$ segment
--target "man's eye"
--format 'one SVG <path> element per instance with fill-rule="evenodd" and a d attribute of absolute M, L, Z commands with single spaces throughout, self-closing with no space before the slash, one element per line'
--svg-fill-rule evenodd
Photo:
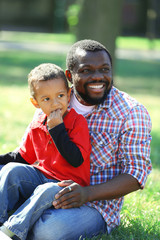
<path fill-rule="evenodd" d="M 104 68 L 102 68 L 101 71 L 104 72 L 109 72 L 110 69 L 106 67 Z"/>
<path fill-rule="evenodd" d="M 89 73 L 90 71 L 90 69 L 84 69 L 83 68 L 82 73 Z"/>

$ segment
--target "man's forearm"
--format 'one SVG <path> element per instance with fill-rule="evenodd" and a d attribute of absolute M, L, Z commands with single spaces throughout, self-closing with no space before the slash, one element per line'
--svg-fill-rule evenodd
<path fill-rule="evenodd" d="M 128 174 L 122 174 L 118 176 L 105 183 L 95 185 L 87 187 L 87 193 L 88 197 L 87 201 L 105 200 L 109 200 L 118 198 L 124 196 L 129 193 L 137 190 L 140 189 L 140 186 L 137 180 L 132 176 Z"/>

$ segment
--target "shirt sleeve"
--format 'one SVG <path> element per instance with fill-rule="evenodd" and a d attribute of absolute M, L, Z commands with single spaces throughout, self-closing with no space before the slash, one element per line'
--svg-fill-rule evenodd
<path fill-rule="evenodd" d="M 17 162 L 27 164 L 27 163 L 22 157 L 19 152 L 10 152 L 3 155 L 0 155 L 0 164 L 3 165 L 4 165 L 10 162 Z"/>
<path fill-rule="evenodd" d="M 119 145 L 119 156 L 118 156 L 121 161 L 122 171 L 122 173 L 126 173 L 131 175 L 137 179 L 142 189 L 144 187 L 147 177 L 151 170 L 152 169 L 150 157 L 150 150 L 151 134 L 150 136 L 151 128 L 151 120 L 149 115 L 146 109 L 142 106 L 137 106 L 132 109 L 121 130 L 121 134 L 119 140 L 120 140 Z"/>
<path fill-rule="evenodd" d="M 78 167 L 82 164 L 84 160 L 80 150 L 76 145 L 75 143 L 71 141 L 66 130 L 64 123 L 62 123 L 57 126 L 49 130 L 49 132 L 57 148 L 60 153 L 65 159 L 66 161 L 74 167 Z"/>

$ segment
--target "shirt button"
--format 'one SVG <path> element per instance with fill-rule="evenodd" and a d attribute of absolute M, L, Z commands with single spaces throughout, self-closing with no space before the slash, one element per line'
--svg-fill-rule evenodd
<path fill-rule="evenodd" d="M 50 142 L 49 140 L 49 144 L 52 144 L 51 140 Z"/>

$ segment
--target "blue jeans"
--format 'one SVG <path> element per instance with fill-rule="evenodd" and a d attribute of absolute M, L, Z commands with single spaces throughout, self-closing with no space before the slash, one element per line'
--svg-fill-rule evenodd
<path fill-rule="evenodd" d="M 102 217 L 98 211 L 85 205 L 79 208 L 65 209 L 54 209 L 52 206 L 55 194 L 61 189 L 54 180 L 48 179 L 39 171 L 33 167 L 29 165 L 14 163 L 10 163 L 4 166 L 0 172 L 0 197 L 1 201 L 0 210 L 0 222 L 5 224 L 4 225 L 8 228 L 17 236 L 22 240 L 38 240 L 42 239 L 49 240 L 73 240 L 79 239 L 80 236 L 86 237 L 91 237 L 100 233 L 100 232 L 104 233 L 106 230 L 106 225 Z M 7 212 L 15 208 L 15 206 L 23 200 L 24 198 L 25 201 L 8 220 Z"/>

